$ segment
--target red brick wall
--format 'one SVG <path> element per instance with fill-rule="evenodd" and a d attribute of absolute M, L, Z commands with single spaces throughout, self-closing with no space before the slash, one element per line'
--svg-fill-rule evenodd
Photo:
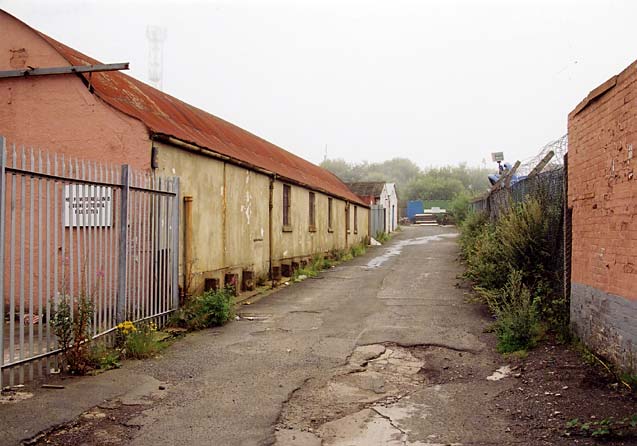
<path fill-rule="evenodd" d="M 568 205 L 573 208 L 572 251 L 572 282 L 592 287 L 598 290 L 637 302 L 637 180 L 636 176 L 637 154 L 637 63 L 633 63 L 621 73 L 596 89 L 569 114 L 568 125 L 569 140 Z"/>

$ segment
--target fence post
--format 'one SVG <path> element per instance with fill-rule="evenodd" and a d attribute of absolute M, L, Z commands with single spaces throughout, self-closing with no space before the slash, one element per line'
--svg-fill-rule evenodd
<path fill-rule="evenodd" d="M 0 264 L 3 268 L 0 272 L 0 299 L 2 300 L 0 303 L 0 389 L 3 389 L 3 372 L 2 367 L 4 364 L 4 307 L 5 303 L 4 292 L 4 270 L 5 264 L 4 259 L 5 241 L 4 232 L 5 212 L 5 196 L 6 192 L 5 183 L 6 144 L 6 138 L 0 135 Z"/>
<path fill-rule="evenodd" d="M 179 306 L 179 288 L 178 284 L 179 254 L 179 237 L 180 233 L 179 228 L 180 219 L 179 217 L 180 191 L 179 178 L 175 177 L 173 181 L 174 188 L 173 207 L 172 236 L 173 244 L 172 249 L 173 253 L 172 254 L 172 289 L 173 309 L 177 309 Z"/>
<path fill-rule="evenodd" d="M 120 218 L 119 239 L 118 274 L 118 284 L 117 305 L 116 314 L 118 323 L 123 322 L 126 317 L 127 285 L 127 265 L 128 243 L 128 216 L 129 184 L 129 165 L 122 165 L 121 176 Z"/>

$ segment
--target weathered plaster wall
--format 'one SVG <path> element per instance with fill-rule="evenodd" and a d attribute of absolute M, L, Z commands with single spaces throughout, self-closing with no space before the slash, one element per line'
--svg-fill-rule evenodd
<path fill-rule="evenodd" d="M 158 173 L 162 175 L 176 175 L 180 177 L 180 192 L 182 199 L 180 206 L 180 238 L 179 242 L 180 252 L 179 258 L 180 278 L 184 273 L 184 224 L 183 197 L 189 196 L 193 197 L 192 208 L 193 246 L 192 250 L 194 262 L 192 268 L 195 288 L 200 288 L 206 272 L 217 270 L 224 267 L 224 237 L 223 233 L 224 221 L 224 163 L 211 158 L 192 153 L 166 144 L 155 142 L 154 144 L 157 149 Z"/>
<path fill-rule="evenodd" d="M 269 188 L 270 180 L 267 176 L 239 167 L 226 163 L 225 168 L 226 201 L 225 222 L 225 256 L 224 265 L 232 267 L 240 267 L 250 269 L 262 275 L 268 272 L 269 268 Z"/>
<path fill-rule="evenodd" d="M 128 164 L 139 169 L 148 169 L 150 165 L 150 144 L 146 127 L 140 122 L 116 111 L 91 94 L 76 74 L 0 79 L 0 135 L 5 136 L 9 142 L 48 150 L 90 160 L 107 160 L 113 163 Z M 28 67 L 50 67 L 69 66 L 68 62 L 34 32 L 6 14 L 0 14 L 0 70 L 14 70 Z"/>
<path fill-rule="evenodd" d="M 354 204 L 350 204 L 350 232 L 346 232 L 346 201 L 332 197 L 332 227 L 328 228 L 328 210 L 329 196 L 315 191 L 316 208 L 315 231 L 310 231 L 309 212 L 309 190 L 291 184 L 291 231 L 284 230 L 282 205 L 283 201 L 283 185 L 288 183 L 275 181 L 273 200 L 274 204 L 273 215 L 273 261 L 279 261 L 295 257 L 311 255 L 315 253 L 324 253 L 334 249 L 344 249 L 362 241 L 367 237 L 369 213 L 367 208 L 356 205 L 358 216 L 358 232 L 354 232 Z"/>
<path fill-rule="evenodd" d="M 269 216 L 270 177 L 226 162 L 159 142 L 154 142 L 157 149 L 158 174 L 179 176 L 182 196 L 192 196 L 193 222 L 194 291 L 202 290 L 204 278 L 215 278 L 223 282 L 224 273 L 241 274 L 243 270 L 253 271 L 256 276 L 267 276 L 270 264 Z M 272 234 L 272 255 L 274 264 L 309 257 L 316 253 L 324 253 L 334 249 L 342 249 L 364 240 L 368 232 L 368 209 L 358 206 L 358 231 L 354 234 L 353 213 L 354 204 L 350 213 L 351 231 L 347 235 L 345 228 L 345 200 L 333 198 L 333 219 L 332 230 L 328 230 L 328 196 L 315 191 L 316 203 L 316 231 L 310 231 L 309 220 L 309 190 L 299 186 L 291 185 L 291 231 L 283 231 L 283 182 L 276 180 L 273 185 Z M 182 229 L 180 236 L 180 276 L 183 272 L 184 234 Z M 183 229 L 183 205 L 182 201 L 181 224 Z"/>
<path fill-rule="evenodd" d="M 637 344 L 637 272 L 637 179 L 634 174 L 637 158 L 637 62 L 599 87 L 569 115 L 568 194 L 568 205 L 572 210 L 571 320 L 578 335 L 593 348 L 627 368 L 634 368 L 637 357 L 633 347 Z"/>

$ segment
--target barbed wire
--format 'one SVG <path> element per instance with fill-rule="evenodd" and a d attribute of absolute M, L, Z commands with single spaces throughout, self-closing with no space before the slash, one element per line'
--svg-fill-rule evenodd
<path fill-rule="evenodd" d="M 521 164 L 516 173 L 519 175 L 528 175 L 539 162 L 552 150 L 555 154 L 543 170 L 544 171 L 548 171 L 557 169 L 563 167 L 564 161 L 564 157 L 568 150 L 568 133 L 559 138 L 546 144 L 536 155 L 521 161 Z"/>

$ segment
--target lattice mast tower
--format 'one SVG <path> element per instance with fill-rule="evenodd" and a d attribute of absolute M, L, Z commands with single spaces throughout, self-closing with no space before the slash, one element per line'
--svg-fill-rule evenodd
<path fill-rule="evenodd" d="M 163 64 L 164 58 L 163 49 L 167 34 L 166 28 L 164 27 L 151 25 L 147 27 L 146 33 L 149 46 L 148 65 L 148 76 L 149 80 L 154 87 L 160 90 L 163 90 Z"/>

